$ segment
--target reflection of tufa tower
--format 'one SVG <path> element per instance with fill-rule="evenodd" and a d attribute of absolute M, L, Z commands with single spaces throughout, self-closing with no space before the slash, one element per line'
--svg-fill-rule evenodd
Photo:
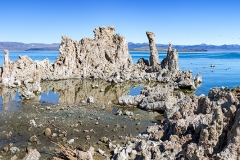
<path fill-rule="evenodd" d="M 152 32 L 146 32 L 149 42 L 150 54 L 150 66 L 158 66 L 160 63 L 158 55 L 158 53 L 155 43 L 154 38 L 155 40 L 155 34 Z"/>

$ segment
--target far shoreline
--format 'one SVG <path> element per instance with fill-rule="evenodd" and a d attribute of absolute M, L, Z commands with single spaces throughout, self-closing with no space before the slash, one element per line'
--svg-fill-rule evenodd
<path fill-rule="evenodd" d="M 182 53 L 187 52 L 185 53 L 190 52 L 199 52 L 197 53 L 201 52 L 205 53 L 206 52 L 226 52 L 224 51 L 229 52 L 240 52 L 240 50 L 209 50 L 203 51 L 201 50 L 197 51 L 199 50 L 194 51 L 190 50 L 177 50 L 177 52 L 181 52 Z M 10 52 L 56 52 L 58 51 L 59 53 L 59 50 L 11 50 L 5 49 L 8 50 Z M 130 49 L 130 50 L 127 51 L 131 52 L 150 52 L 150 50 L 135 50 Z M 157 51 L 160 52 L 166 52 L 168 51 L 162 50 Z M 4 50 L 0 50 L 0 52 L 4 52 Z"/>

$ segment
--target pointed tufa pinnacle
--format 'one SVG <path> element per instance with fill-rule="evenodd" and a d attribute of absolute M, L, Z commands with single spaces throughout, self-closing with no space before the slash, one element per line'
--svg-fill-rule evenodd
<path fill-rule="evenodd" d="M 177 71 L 179 70 L 178 65 L 178 53 L 177 53 L 175 48 L 173 51 L 172 46 L 172 45 L 173 44 L 169 43 L 167 55 L 167 57 L 163 59 L 161 66 L 162 64 L 162 68 L 168 69 L 170 71 Z"/>
<path fill-rule="evenodd" d="M 155 39 L 154 41 L 155 37 L 155 34 L 152 32 L 146 32 L 149 42 L 150 54 L 150 66 L 158 66 L 160 63 L 158 55 L 158 53 L 155 43 Z"/>
<path fill-rule="evenodd" d="M 171 42 L 169 42 L 168 50 L 169 51 L 167 52 L 172 51 L 172 46 Z"/>
<path fill-rule="evenodd" d="M 4 50 L 4 55 L 5 53 L 4 58 L 4 62 L 5 66 L 7 66 L 8 67 L 10 62 L 9 55 L 9 51 L 8 50 Z"/>

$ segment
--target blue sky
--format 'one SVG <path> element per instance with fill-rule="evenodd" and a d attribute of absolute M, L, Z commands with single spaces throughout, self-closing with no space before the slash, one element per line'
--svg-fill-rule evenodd
<path fill-rule="evenodd" d="M 154 32 L 156 36 L 156 43 L 166 44 L 170 42 L 174 44 L 188 45 L 205 43 L 218 45 L 227 44 L 240 44 L 240 0 L 20 0 L 0 0 L 0 18 L 1 22 L 0 29 L 0 41 L 9 41 L 29 43 L 60 43 L 62 34 L 68 36 L 75 40 L 79 40 L 84 37 L 93 38 L 93 29 L 100 26 L 106 26 L 111 25 L 115 26 L 115 32 L 125 36 L 128 42 L 148 42 L 145 31 L 150 31 Z"/>

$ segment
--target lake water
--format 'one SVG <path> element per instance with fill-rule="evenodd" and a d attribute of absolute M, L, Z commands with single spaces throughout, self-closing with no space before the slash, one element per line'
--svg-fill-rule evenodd
<path fill-rule="evenodd" d="M 203 94 L 207 95 L 210 88 L 215 87 L 219 87 L 226 86 L 230 88 L 240 85 L 240 51 L 226 51 L 222 52 L 182 52 L 178 53 L 179 55 L 179 68 L 182 70 L 193 70 L 193 76 L 199 73 L 202 75 L 203 81 L 200 87 L 196 90 L 195 94 L 198 95 Z M 27 55 L 33 60 L 43 60 L 47 57 L 53 63 L 60 53 L 57 51 L 24 51 L 22 52 L 10 52 L 9 54 L 11 61 L 17 60 L 19 55 Z M 54 93 L 50 90 L 48 94 L 42 92 L 41 101 L 58 102 L 57 97 L 58 99 L 58 93 Z M 139 52 L 135 51 L 136 52 L 130 52 L 135 65 L 139 58 L 149 59 L 149 52 L 142 52 L 144 51 Z M 128 94 L 132 95 L 136 95 L 140 93 L 141 88 L 140 86 L 130 87 L 130 91 Z M 4 58 L 4 53 L 0 51 L 0 66 L 4 65 L 3 64 Z M 166 52 L 159 52 L 159 57 L 161 61 L 166 56 Z M 2 97 L 0 97 L 0 105 L 2 102 Z M 214 68 L 211 68 L 211 64 L 215 66 Z"/>

